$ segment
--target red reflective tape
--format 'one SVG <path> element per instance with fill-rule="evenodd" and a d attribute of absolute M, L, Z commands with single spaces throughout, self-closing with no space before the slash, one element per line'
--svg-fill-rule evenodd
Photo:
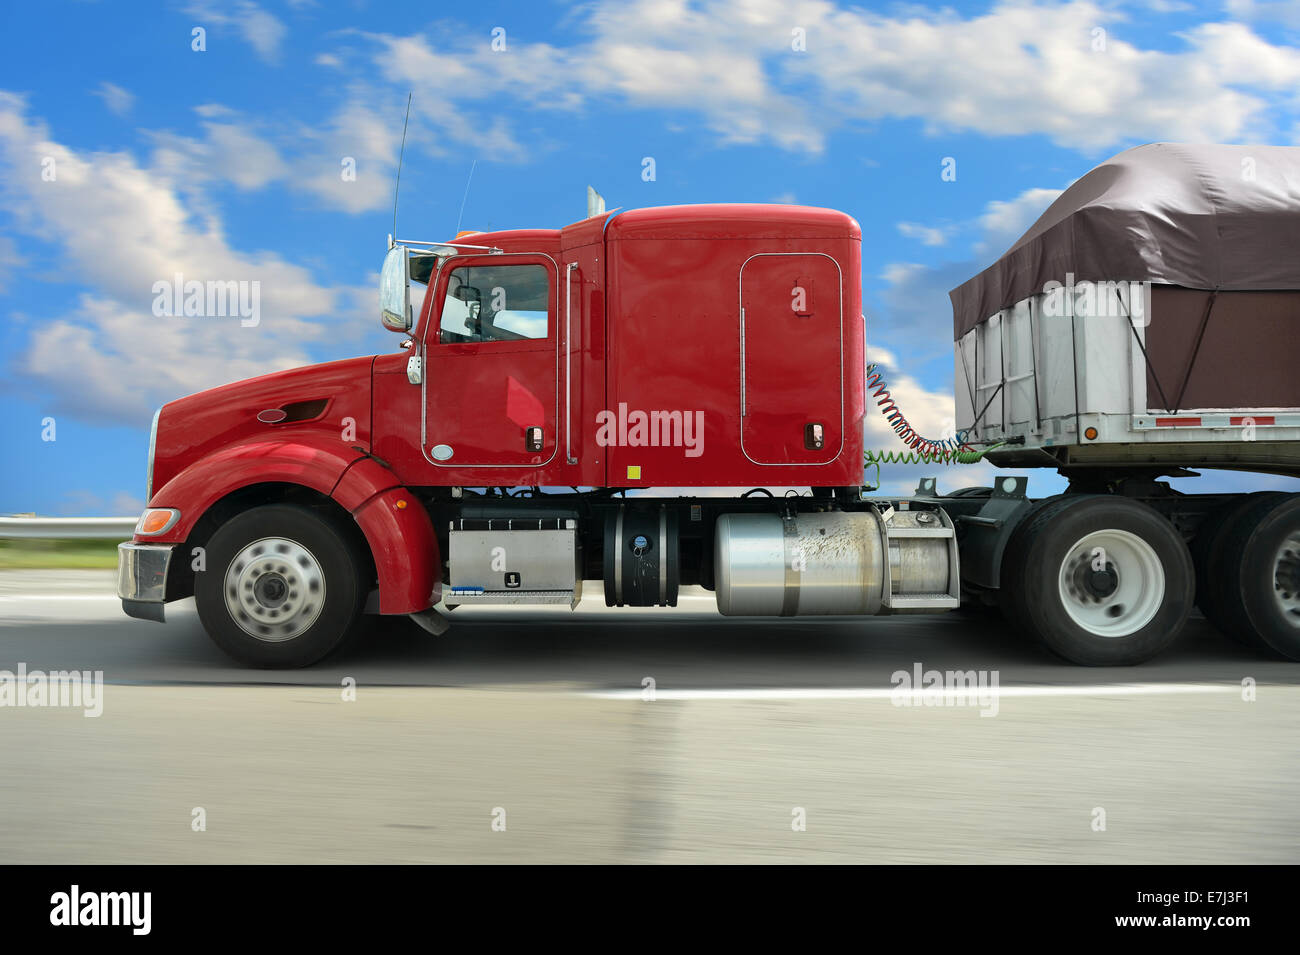
<path fill-rule="evenodd" d="M 1156 420 L 1156 427 L 1201 426 L 1201 417 L 1158 417 Z"/>
<path fill-rule="evenodd" d="M 1274 416 L 1269 415 L 1267 416 L 1234 416 L 1230 418 L 1230 423 L 1235 426 L 1250 423 L 1257 425 L 1274 425 L 1276 422 Z"/>

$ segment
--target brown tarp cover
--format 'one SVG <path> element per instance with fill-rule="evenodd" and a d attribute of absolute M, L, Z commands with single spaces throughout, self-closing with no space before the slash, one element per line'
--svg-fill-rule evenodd
<path fill-rule="evenodd" d="M 1215 145 L 1159 143 L 1136 147 L 1112 157 L 1073 183 L 996 263 L 951 292 L 956 340 L 1000 310 L 1042 291 L 1049 281 L 1064 283 L 1069 272 L 1076 281 L 1142 281 L 1190 288 L 1248 291 L 1300 289 L 1300 147 Z"/>

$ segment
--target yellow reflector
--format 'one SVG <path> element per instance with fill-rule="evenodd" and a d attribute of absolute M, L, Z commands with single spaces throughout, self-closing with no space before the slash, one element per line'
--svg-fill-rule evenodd
<path fill-rule="evenodd" d="M 641 480 L 641 466 L 628 466 L 627 471 L 627 479 L 632 480 Z"/>

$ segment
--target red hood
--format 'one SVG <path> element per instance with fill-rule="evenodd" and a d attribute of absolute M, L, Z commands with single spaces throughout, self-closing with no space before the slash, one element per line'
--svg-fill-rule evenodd
<path fill-rule="evenodd" d="M 154 493 L 189 464 L 221 447 L 264 437 L 290 439 L 294 433 L 327 431 L 337 435 L 339 441 L 368 453 L 370 447 L 371 370 L 374 355 L 291 369 L 227 384 L 168 402 L 161 410 L 155 444 L 152 489 Z M 279 418 L 282 410 L 285 420 L 261 421 L 257 417 Z"/>

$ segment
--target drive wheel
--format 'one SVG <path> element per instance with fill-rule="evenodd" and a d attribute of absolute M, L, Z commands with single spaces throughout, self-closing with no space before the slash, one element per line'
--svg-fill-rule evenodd
<path fill-rule="evenodd" d="M 1253 528 L 1255 519 L 1247 519 L 1248 514 L 1259 509 L 1265 501 L 1279 502 L 1287 496 L 1284 492 L 1266 492 L 1252 493 L 1221 508 L 1205 520 L 1192 543 L 1192 553 L 1197 575 L 1197 606 L 1216 628 L 1238 643 L 1261 649 L 1265 645 L 1252 628 L 1243 626 L 1231 617 L 1231 589 L 1236 586 L 1241 564 L 1225 560 L 1225 547 L 1230 535 L 1246 520 Z"/>
<path fill-rule="evenodd" d="M 1226 534 L 1211 582 L 1222 616 L 1222 628 L 1232 636 L 1238 636 L 1293 660 L 1300 660 L 1300 494 L 1261 498 L 1244 512 Z"/>
<path fill-rule="evenodd" d="M 361 562 L 347 539 L 332 523 L 308 508 L 290 505 L 267 505 L 242 513 L 218 529 L 207 545 L 207 570 L 196 575 L 195 595 L 199 617 L 212 640 L 233 658 L 255 667 L 282 668 L 311 666 L 341 645 L 357 628 L 365 596 Z"/>
<path fill-rule="evenodd" d="M 1185 543 L 1173 526 L 1153 508 L 1130 499 L 1104 495 L 1069 495 L 1039 510 L 1017 534 L 1002 583 L 1016 620 L 1056 654 L 1079 665 L 1128 666 L 1151 659 L 1174 642 L 1186 621 L 1193 601 L 1194 569 Z"/>

